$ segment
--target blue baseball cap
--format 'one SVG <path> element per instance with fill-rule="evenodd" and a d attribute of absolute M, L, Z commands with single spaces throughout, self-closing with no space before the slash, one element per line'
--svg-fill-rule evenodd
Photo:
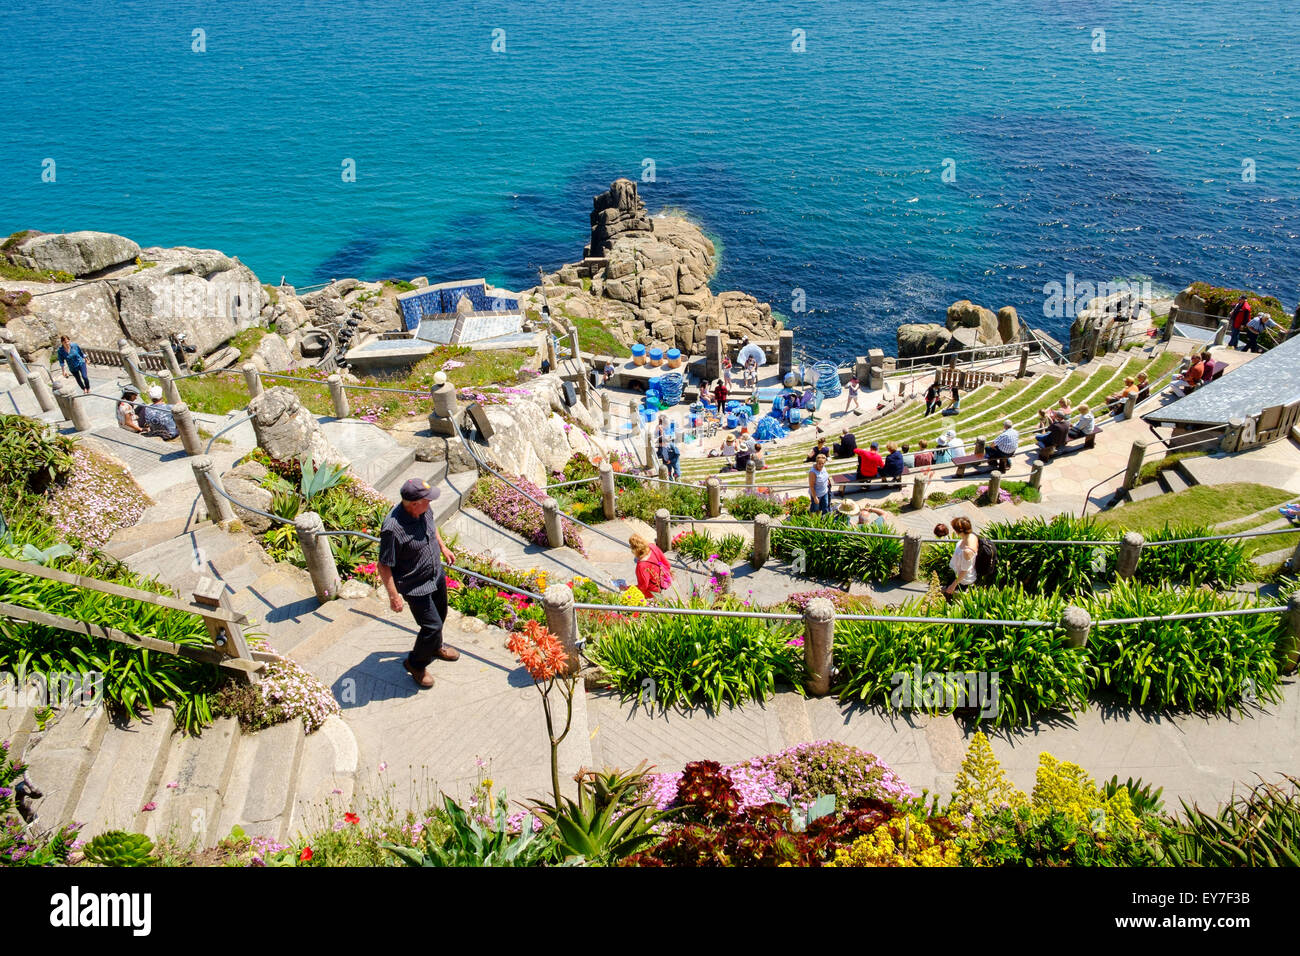
<path fill-rule="evenodd" d="M 415 478 L 405 481 L 400 490 L 401 498 L 406 501 L 433 500 L 439 497 L 440 489 L 433 487 L 426 480 Z"/>

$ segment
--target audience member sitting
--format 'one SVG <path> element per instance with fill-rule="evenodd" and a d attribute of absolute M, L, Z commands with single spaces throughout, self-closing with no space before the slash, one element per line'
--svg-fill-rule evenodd
<path fill-rule="evenodd" d="M 1012 420 L 1008 418 L 1003 421 L 1003 431 L 986 447 L 986 458 L 1003 471 L 1009 470 L 1010 464 L 1010 457 L 1017 451 L 1019 440 L 1019 435 L 1013 424 Z"/>
<path fill-rule="evenodd" d="M 888 454 L 879 470 L 879 476 L 884 479 L 896 479 L 901 477 L 905 468 L 904 456 L 895 443 L 891 442 L 886 445 Z"/>
<path fill-rule="evenodd" d="M 1202 356 L 1194 353 L 1191 357 L 1191 363 L 1187 369 L 1171 383 L 1171 387 L 1181 387 L 1185 393 L 1193 391 L 1200 385 L 1204 377 L 1205 365 Z"/>
<path fill-rule="evenodd" d="M 1038 410 L 1038 423 L 1040 428 L 1048 428 L 1052 423 L 1052 409 L 1043 408 Z M 1061 412 L 1066 419 L 1068 419 L 1071 411 L 1071 404 L 1068 398 L 1063 396 L 1059 401 L 1055 409 Z"/>
<path fill-rule="evenodd" d="M 841 433 L 841 440 L 833 445 L 832 452 L 834 458 L 846 458 L 852 456 L 858 451 L 856 439 L 855 435 L 845 428 Z"/>
<path fill-rule="evenodd" d="M 869 449 L 857 449 L 855 453 L 858 459 L 857 479 L 875 479 L 884 464 L 883 458 L 879 455 L 877 442 L 872 442 Z"/>
<path fill-rule="evenodd" d="M 1079 406 L 1079 418 L 1069 430 L 1069 439 L 1083 438 L 1091 434 L 1095 429 L 1095 420 L 1089 409 L 1089 405 L 1085 403 Z"/>
<path fill-rule="evenodd" d="M 814 447 L 804 461 L 815 462 L 818 456 L 825 456 L 829 459 L 831 452 L 826 445 L 826 441 L 824 437 L 819 437 Z"/>
<path fill-rule="evenodd" d="M 149 396 L 151 400 L 151 405 L 140 407 L 137 412 L 137 421 L 144 434 L 170 441 L 178 437 L 178 429 L 171 408 L 163 402 L 163 389 L 156 385 L 150 388 Z"/>
<path fill-rule="evenodd" d="M 1226 365 L 1226 363 L 1216 363 L 1208 349 L 1201 357 L 1203 362 L 1202 384 L 1212 381 L 1217 371 Z"/>
<path fill-rule="evenodd" d="M 922 438 L 917 444 L 917 450 L 912 457 L 913 459 L 909 467 L 921 468 L 930 467 L 935 463 L 934 458 L 934 453 L 928 450 L 928 442 Z"/>
<path fill-rule="evenodd" d="M 139 433 L 143 431 L 137 419 L 139 391 L 135 385 L 128 383 L 122 386 L 121 398 L 116 408 L 116 417 L 119 427 Z"/>
<path fill-rule="evenodd" d="M 1113 414 L 1118 414 L 1123 411 L 1125 403 L 1130 396 L 1136 397 L 1139 390 L 1136 380 L 1132 377 L 1125 377 L 1125 387 L 1120 391 L 1106 397 L 1105 401 L 1109 410 Z"/>
<path fill-rule="evenodd" d="M 1046 432 L 1036 435 L 1036 441 L 1039 447 L 1040 451 L 1049 446 L 1057 450 L 1064 448 L 1068 442 L 1069 428 L 1069 421 L 1059 409 L 1053 409 L 1050 414 L 1051 422 Z"/>
<path fill-rule="evenodd" d="M 753 462 L 756 470 L 761 470 L 765 468 L 764 455 L 761 443 L 755 442 L 753 451 L 750 458 Z"/>

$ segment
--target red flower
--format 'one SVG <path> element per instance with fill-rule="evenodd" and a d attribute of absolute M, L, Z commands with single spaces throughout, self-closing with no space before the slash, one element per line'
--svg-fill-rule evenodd
<path fill-rule="evenodd" d="M 313 857 L 313 853 L 309 845 L 304 848 L 299 857 L 299 862 L 306 862 L 311 861 Z"/>
<path fill-rule="evenodd" d="M 345 823 L 356 825 L 360 823 L 360 819 L 358 814 L 351 812 L 347 812 L 344 816 Z"/>

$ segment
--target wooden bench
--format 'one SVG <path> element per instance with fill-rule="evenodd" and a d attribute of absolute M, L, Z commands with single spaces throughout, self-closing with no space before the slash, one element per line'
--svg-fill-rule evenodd
<path fill-rule="evenodd" d="M 1080 441 L 1072 443 L 1068 441 L 1064 447 L 1058 450 L 1051 446 L 1039 446 L 1038 455 L 1040 461 L 1045 463 L 1061 455 L 1072 453 L 1084 449 L 1091 449 L 1095 447 L 1097 435 L 1103 430 L 1099 427 L 1094 427 L 1094 430 Z"/>
<path fill-rule="evenodd" d="M 968 467 L 973 467 L 978 473 L 981 465 L 985 464 L 989 465 L 991 470 L 994 463 L 994 460 L 988 458 L 984 455 L 969 454 L 951 460 L 949 463 L 956 466 L 956 477 L 964 477 L 965 471 Z"/>
<path fill-rule="evenodd" d="M 831 480 L 833 485 L 842 485 L 846 486 L 852 484 L 864 487 L 877 481 L 887 485 L 892 484 L 901 486 L 902 478 L 910 473 L 910 469 L 905 467 L 899 476 L 892 478 L 883 477 L 879 474 L 869 478 L 860 477 L 856 472 L 832 475 Z"/>

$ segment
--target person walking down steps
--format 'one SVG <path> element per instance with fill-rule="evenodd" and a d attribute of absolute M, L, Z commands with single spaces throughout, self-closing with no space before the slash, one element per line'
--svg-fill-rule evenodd
<path fill-rule="evenodd" d="M 404 608 L 403 597 L 410 608 L 419 629 L 414 646 L 402 665 L 421 689 L 433 686 L 434 679 L 427 669 L 432 660 L 455 661 L 460 657 L 458 650 L 443 644 L 443 629 L 447 614 L 447 586 L 443 562 L 454 563 L 455 555 L 443 542 L 428 508 L 441 492 L 422 479 L 411 478 L 400 489 L 401 500 L 384 519 L 380 534 L 378 573 L 387 591 L 392 610 L 399 614 Z"/>

